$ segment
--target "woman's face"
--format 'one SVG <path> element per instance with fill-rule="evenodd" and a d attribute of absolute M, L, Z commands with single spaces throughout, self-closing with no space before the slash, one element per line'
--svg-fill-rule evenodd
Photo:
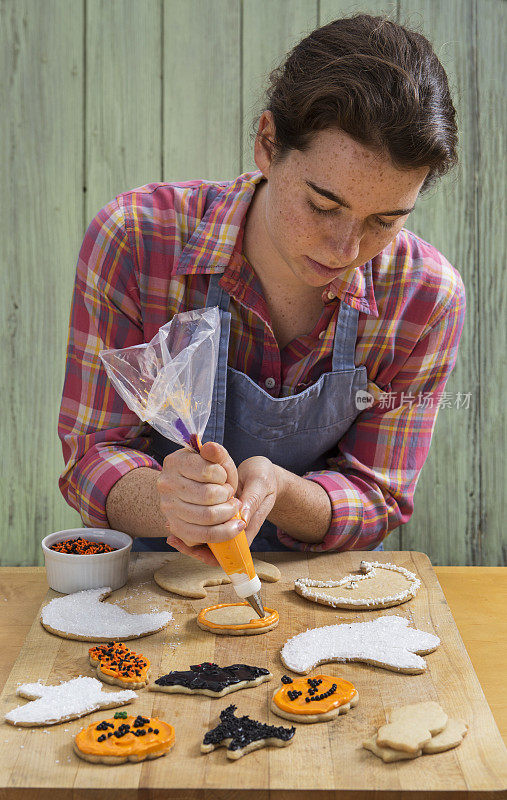
<path fill-rule="evenodd" d="M 268 146 L 257 138 L 255 150 L 255 162 L 268 181 L 264 186 L 263 223 L 269 247 L 285 275 L 278 275 L 282 279 L 291 272 L 303 284 L 318 287 L 330 283 L 342 269 L 362 265 L 379 253 L 393 240 L 406 221 L 428 172 L 428 167 L 402 171 L 393 165 L 388 156 L 376 153 L 360 144 L 338 129 L 327 129 L 317 133 L 307 152 L 290 151 L 281 163 L 272 163 Z M 270 112 L 264 112 L 264 134 L 272 141 L 274 132 Z"/>

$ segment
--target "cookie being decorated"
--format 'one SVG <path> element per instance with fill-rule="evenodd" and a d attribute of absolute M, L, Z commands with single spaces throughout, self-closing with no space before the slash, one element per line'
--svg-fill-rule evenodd
<path fill-rule="evenodd" d="M 106 643 L 89 649 L 90 664 L 96 668 L 98 678 L 107 683 L 117 685 L 131 689 L 140 689 L 146 686 L 149 678 L 150 664 L 149 660 L 131 650 L 122 642 L 110 642 Z"/>
<path fill-rule="evenodd" d="M 124 717 L 115 715 L 115 717 L 94 723 L 83 729 L 75 736 L 73 744 L 75 753 L 81 758 L 90 762 L 117 765 L 128 761 L 138 762 L 163 756 L 171 749 L 175 740 L 175 732 L 173 726 L 157 718 L 142 717 L 141 715 Z"/>
<path fill-rule="evenodd" d="M 105 692 L 102 684 L 97 679 L 89 677 L 79 677 L 56 685 L 46 686 L 40 683 L 24 684 L 19 686 L 16 691 L 18 695 L 32 701 L 16 708 L 6 714 L 5 720 L 11 724 L 27 727 L 53 725 L 83 716 L 99 710 L 121 706 L 137 698 L 135 691 Z"/>
<path fill-rule="evenodd" d="M 213 697 L 220 697 L 226 694 L 243 689 L 254 687 L 272 678 L 272 674 L 267 669 L 243 664 L 236 664 L 225 667 L 219 667 L 216 663 L 205 662 L 198 665 L 192 665 L 188 671 L 173 671 L 159 678 L 149 687 L 151 691 L 160 691 L 170 693 L 204 694 Z"/>
<path fill-rule="evenodd" d="M 218 604 L 201 610 L 197 619 L 197 624 L 204 630 L 223 635 L 251 635 L 265 633 L 277 626 L 279 619 L 278 611 L 265 607 L 265 618 L 259 618 L 247 602 L 236 603 Z"/>
<path fill-rule="evenodd" d="M 414 573 L 402 567 L 389 563 L 361 561 L 359 573 L 348 575 L 338 580 L 319 581 L 306 578 L 295 579 L 294 588 L 296 593 L 311 601 L 337 608 L 353 608 L 357 610 L 371 610 L 399 605 L 413 598 L 420 586 L 420 581 Z"/>
<path fill-rule="evenodd" d="M 166 627 L 174 616 L 168 611 L 139 614 L 131 614 L 117 605 L 101 602 L 113 592 L 109 586 L 97 589 L 86 590 L 53 599 L 42 609 L 41 623 L 48 631 L 63 638 L 76 639 L 86 641 L 108 642 L 114 640 L 123 641 L 150 635 Z"/>
<path fill-rule="evenodd" d="M 227 747 L 227 757 L 231 759 L 237 759 L 254 750 L 269 746 L 276 746 L 281 747 L 289 745 L 292 741 L 295 734 L 295 728 L 268 725 L 251 719 L 247 716 L 235 717 L 236 706 L 230 705 L 220 713 L 220 723 L 214 728 L 205 734 L 201 748 L 202 753 L 207 753 L 221 746 Z"/>
<path fill-rule="evenodd" d="M 334 625 L 311 629 L 293 637 L 286 642 L 281 651 L 281 658 L 286 667 L 296 673 L 306 674 L 320 663 L 358 661 L 387 669 L 408 674 L 417 674 L 425 671 L 426 663 L 420 656 L 434 651 L 440 643 L 440 639 L 435 635 L 410 627 L 409 622 L 405 617 L 392 615 L 380 617 L 372 621 L 347 624 Z"/>
<path fill-rule="evenodd" d="M 293 679 L 288 676 L 282 676 L 282 687 L 276 690 L 271 701 L 271 710 L 277 715 L 290 720 L 303 723 L 312 723 L 329 721 L 339 715 L 345 713 L 358 704 L 359 696 L 353 684 L 340 678 L 320 674 L 310 678 L 299 678 Z"/>
<path fill-rule="evenodd" d="M 196 598 L 205 598 L 207 594 L 205 587 L 231 583 L 229 576 L 218 566 L 210 566 L 188 556 L 180 555 L 165 564 L 154 573 L 154 579 L 159 586 L 165 590 L 187 597 Z M 253 562 L 256 573 L 260 579 L 269 582 L 277 582 L 281 576 L 279 569 L 273 565 L 254 558 Z"/>

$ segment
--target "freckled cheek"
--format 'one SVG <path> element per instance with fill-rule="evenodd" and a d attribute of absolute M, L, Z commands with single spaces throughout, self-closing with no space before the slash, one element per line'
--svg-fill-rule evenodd
<path fill-rule="evenodd" d="M 275 208 L 271 217 L 272 223 L 272 230 L 278 240 L 286 245 L 287 249 L 293 252 L 299 251 L 302 246 L 306 245 L 316 238 L 316 225 L 306 219 L 294 206 L 284 208 L 282 207 Z"/>

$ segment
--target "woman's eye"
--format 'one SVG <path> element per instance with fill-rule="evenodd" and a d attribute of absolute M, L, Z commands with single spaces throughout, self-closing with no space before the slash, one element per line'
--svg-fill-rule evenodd
<path fill-rule="evenodd" d="M 339 210 L 339 208 L 327 209 L 323 209 L 317 206 L 310 200 L 308 200 L 309 207 L 312 212 L 321 215 L 329 215 L 336 214 Z M 374 220 L 376 224 L 385 229 L 390 229 L 396 224 L 397 220 L 390 222 L 386 222 L 379 218 L 380 217 L 375 217 Z"/>
<path fill-rule="evenodd" d="M 308 204 L 312 212 L 323 215 L 328 215 L 336 213 L 338 210 L 337 208 L 329 209 L 323 209 L 317 206 L 310 200 L 308 200 Z"/>
<path fill-rule="evenodd" d="M 387 223 L 382 220 L 378 217 L 375 217 L 375 220 L 378 225 L 385 229 L 389 229 L 393 227 L 396 223 L 396 221 L 394 221 Z"/>

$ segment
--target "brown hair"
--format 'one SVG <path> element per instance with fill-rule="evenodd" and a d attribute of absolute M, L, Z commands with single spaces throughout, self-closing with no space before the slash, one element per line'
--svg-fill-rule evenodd
<path fill-rule="evenodd" d="M 429 173 L 422 187 L 423 191 L 457 163 L 457 138 L 456 113 L 451 97 L 446 74 L 429 41 L 422 35 L 382 17 L 360 14 L 348 18 L 338 19 L 313 31 L 290 51 L 283 63 L 271 72 L 264 108 L 272 113 L 276 131 L 273 154 L 274 161 L 280 161 L 292 150 L 306 151 L 317 131 L 336 126 L 364 146 L 388 153 L 393 163 L 400 168 L 429 167 Z M 258 116 L 253 127 L 258 127 Z"/>

